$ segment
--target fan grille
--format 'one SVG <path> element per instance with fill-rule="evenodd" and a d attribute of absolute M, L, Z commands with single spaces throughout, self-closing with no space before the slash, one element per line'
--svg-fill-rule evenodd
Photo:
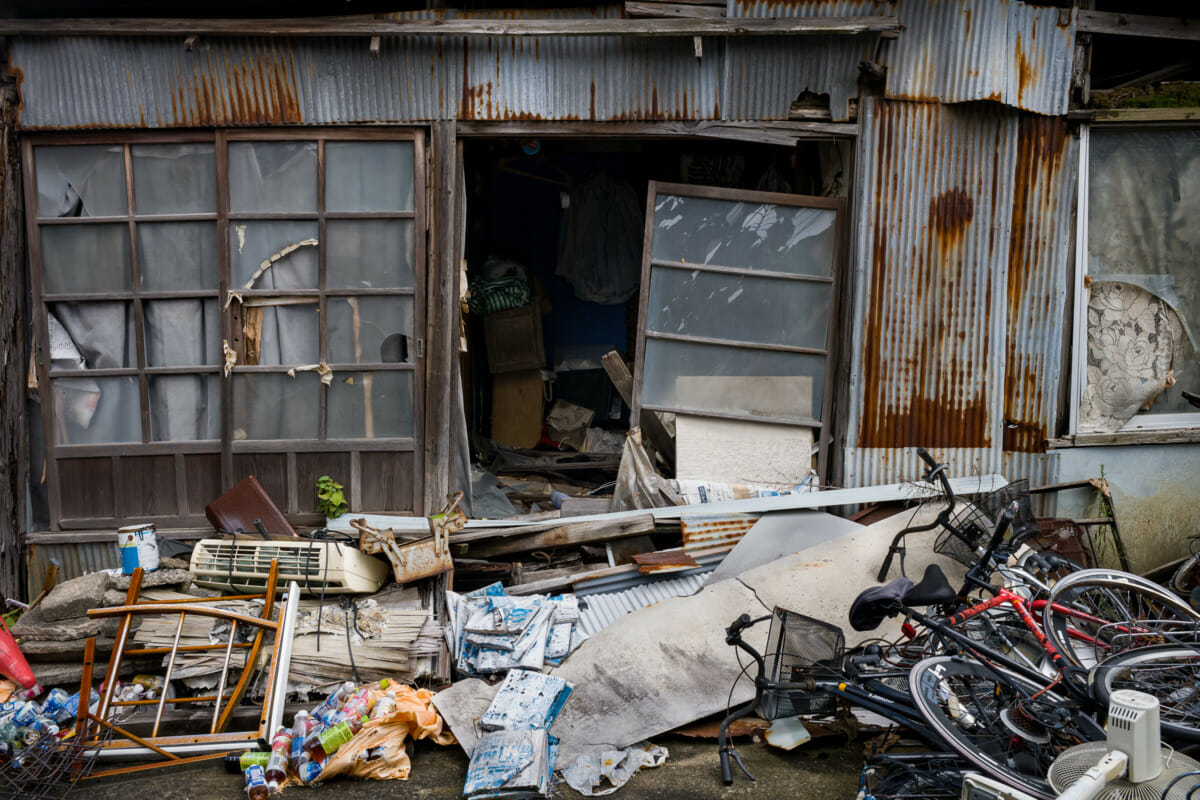
<path fill-rule="evenodd" d="M 1134 784 L 1123 778 L 1111 782 L 1096 796 L 1095 800 L 1158 800 L 1163 797 L 1162 792 L 1173 778 L 1185 772 L 1200 769 L 1200 762 L 1164 747 L 1162 754 L 1164 766 L 1159 776 L 1152 780 Z M 1071 747 L 1056 758 L 1049 769 L 1048 779 L 1055 791 L 1060 793 L 1081 777 L 1100 760 L 1109 749 L 1107 742 L 1091 742 Z M 1166 797 L 1166 800 L 1184 800 L 1195 784 L 1185 780 L 1179 782 Z"/>

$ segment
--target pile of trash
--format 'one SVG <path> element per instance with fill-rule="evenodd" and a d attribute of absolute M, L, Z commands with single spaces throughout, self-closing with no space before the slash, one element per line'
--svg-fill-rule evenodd
<path fill-rule="evenodd" d="M 547 596 L 543 595 L 509 596 L 498 582 L 466 594 L 447 593 L 450 621 L 447 636 L 460 674 L 474 676 L 502 673 L 512 669 L 542 670 L 545 665 L 557 665 L 587 638 L 575 627 L 579 620 L 579 601 L 574 595 Z"/>

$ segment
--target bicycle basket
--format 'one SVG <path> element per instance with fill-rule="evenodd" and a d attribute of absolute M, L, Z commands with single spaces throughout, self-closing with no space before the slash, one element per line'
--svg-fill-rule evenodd
<path fill-rule="evenodd" d="M 1022 541 L 1040 531 L 1032 511 L 1028 480 L 1020 479 L 992 492 L 977 498 L 975 502 L 961 505 L 935 541 L 933 551 L 947 556 L 967 566 L 973 566 L 978 558 L 978 549 L 990 540 L 1002 512 L 1013 503 L 1017 502 L 1017 511 L 1007 535 L 1007 541 Z"/>
<path fill-rule="evenodd" d="M 773 611 L 766 652 L 768 678 L 777 682 L 798 682 L 809 678 L 826 679 L 841 675 L 845 644 L 844 636 L 840 628 L 806 616 L 777 607 Z M 836 698 L 820 691 L 780 690 L 764 692 L 760 710 L 766 720 L 801 715 L 831 715 L 837 710 Z"/>

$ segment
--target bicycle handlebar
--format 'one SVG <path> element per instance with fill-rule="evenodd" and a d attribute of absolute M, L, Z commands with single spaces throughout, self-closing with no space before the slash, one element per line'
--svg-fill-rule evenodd
<path fill-rule="evenodd" d="M 934 521 L 924 525 L 910 527 L 903 529 L 895 535 L 876 577 L 877 582 L 885 582 L 895 555 L 900 551 L 903 538 L 909 534 L 932 530 L 947 523 L 955 506 L 956 498 L 946 474 L 946 465 L 938 463 L 929 452 L 922 447 L 916 447 L 916 454 L 928 467 L 923 480 L 931 483 L 936 480 L 940 483 L 942 492 L 948 502 L 947 508 L 940 512 Z"/>

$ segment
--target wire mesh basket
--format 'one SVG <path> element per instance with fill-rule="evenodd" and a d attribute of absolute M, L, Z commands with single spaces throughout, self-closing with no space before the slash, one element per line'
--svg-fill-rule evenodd
<path fill-rule="evenodd" d="M 106 730 L 98 737 L 74 737 L 61 741 L 54 737 L 43 737 L 34 744 L 15 751 L 11 760 L 0 765 L 0 797 L 16 800 L 60 800 L 68 795 L 78 782 L 91 773 L 101 744 L 112 734 Z"/>
<path fill-rule="evenodd" d="M 1032 509 L 1028 480 L 1020 479 L 978 498 L 972 503 L 961 504 L 934 543 L 934 552 L 947 556 L 967 566 L 973 566 L 978 559 L 978 550 L 990 540 L 1002 512 L 1013 503 L 1017 503 L 1017 511 L 1007 535 L 1007 541 L 1018 542 L 1037 534 L 1040 530 Z"/>
<path fill-rule="evenodd" d="M 867 758 L 859 785 L 865 792 L 864 796 L 879 800 L 957 800 L 961 795 L 962 776 L 970 767 L 963 761 L 953 756 L 939 753 L 921 753 L 898 755 L 875 755 Z"/>
<path fill-rule="evenodd" d="M 842 674 L 845 640 L 841 629 L 825 622 L 777 607 L 773 611 L 766 652 L 768 678 L 775 682 L 798 682 L 808 679 L 827 680 Z M 830 715 L 837 710 L 836 698 L 820 691 L 779 690 L 764 692 L 760 710 L 764 718 L 771 719 L 801 715 Z"/>

